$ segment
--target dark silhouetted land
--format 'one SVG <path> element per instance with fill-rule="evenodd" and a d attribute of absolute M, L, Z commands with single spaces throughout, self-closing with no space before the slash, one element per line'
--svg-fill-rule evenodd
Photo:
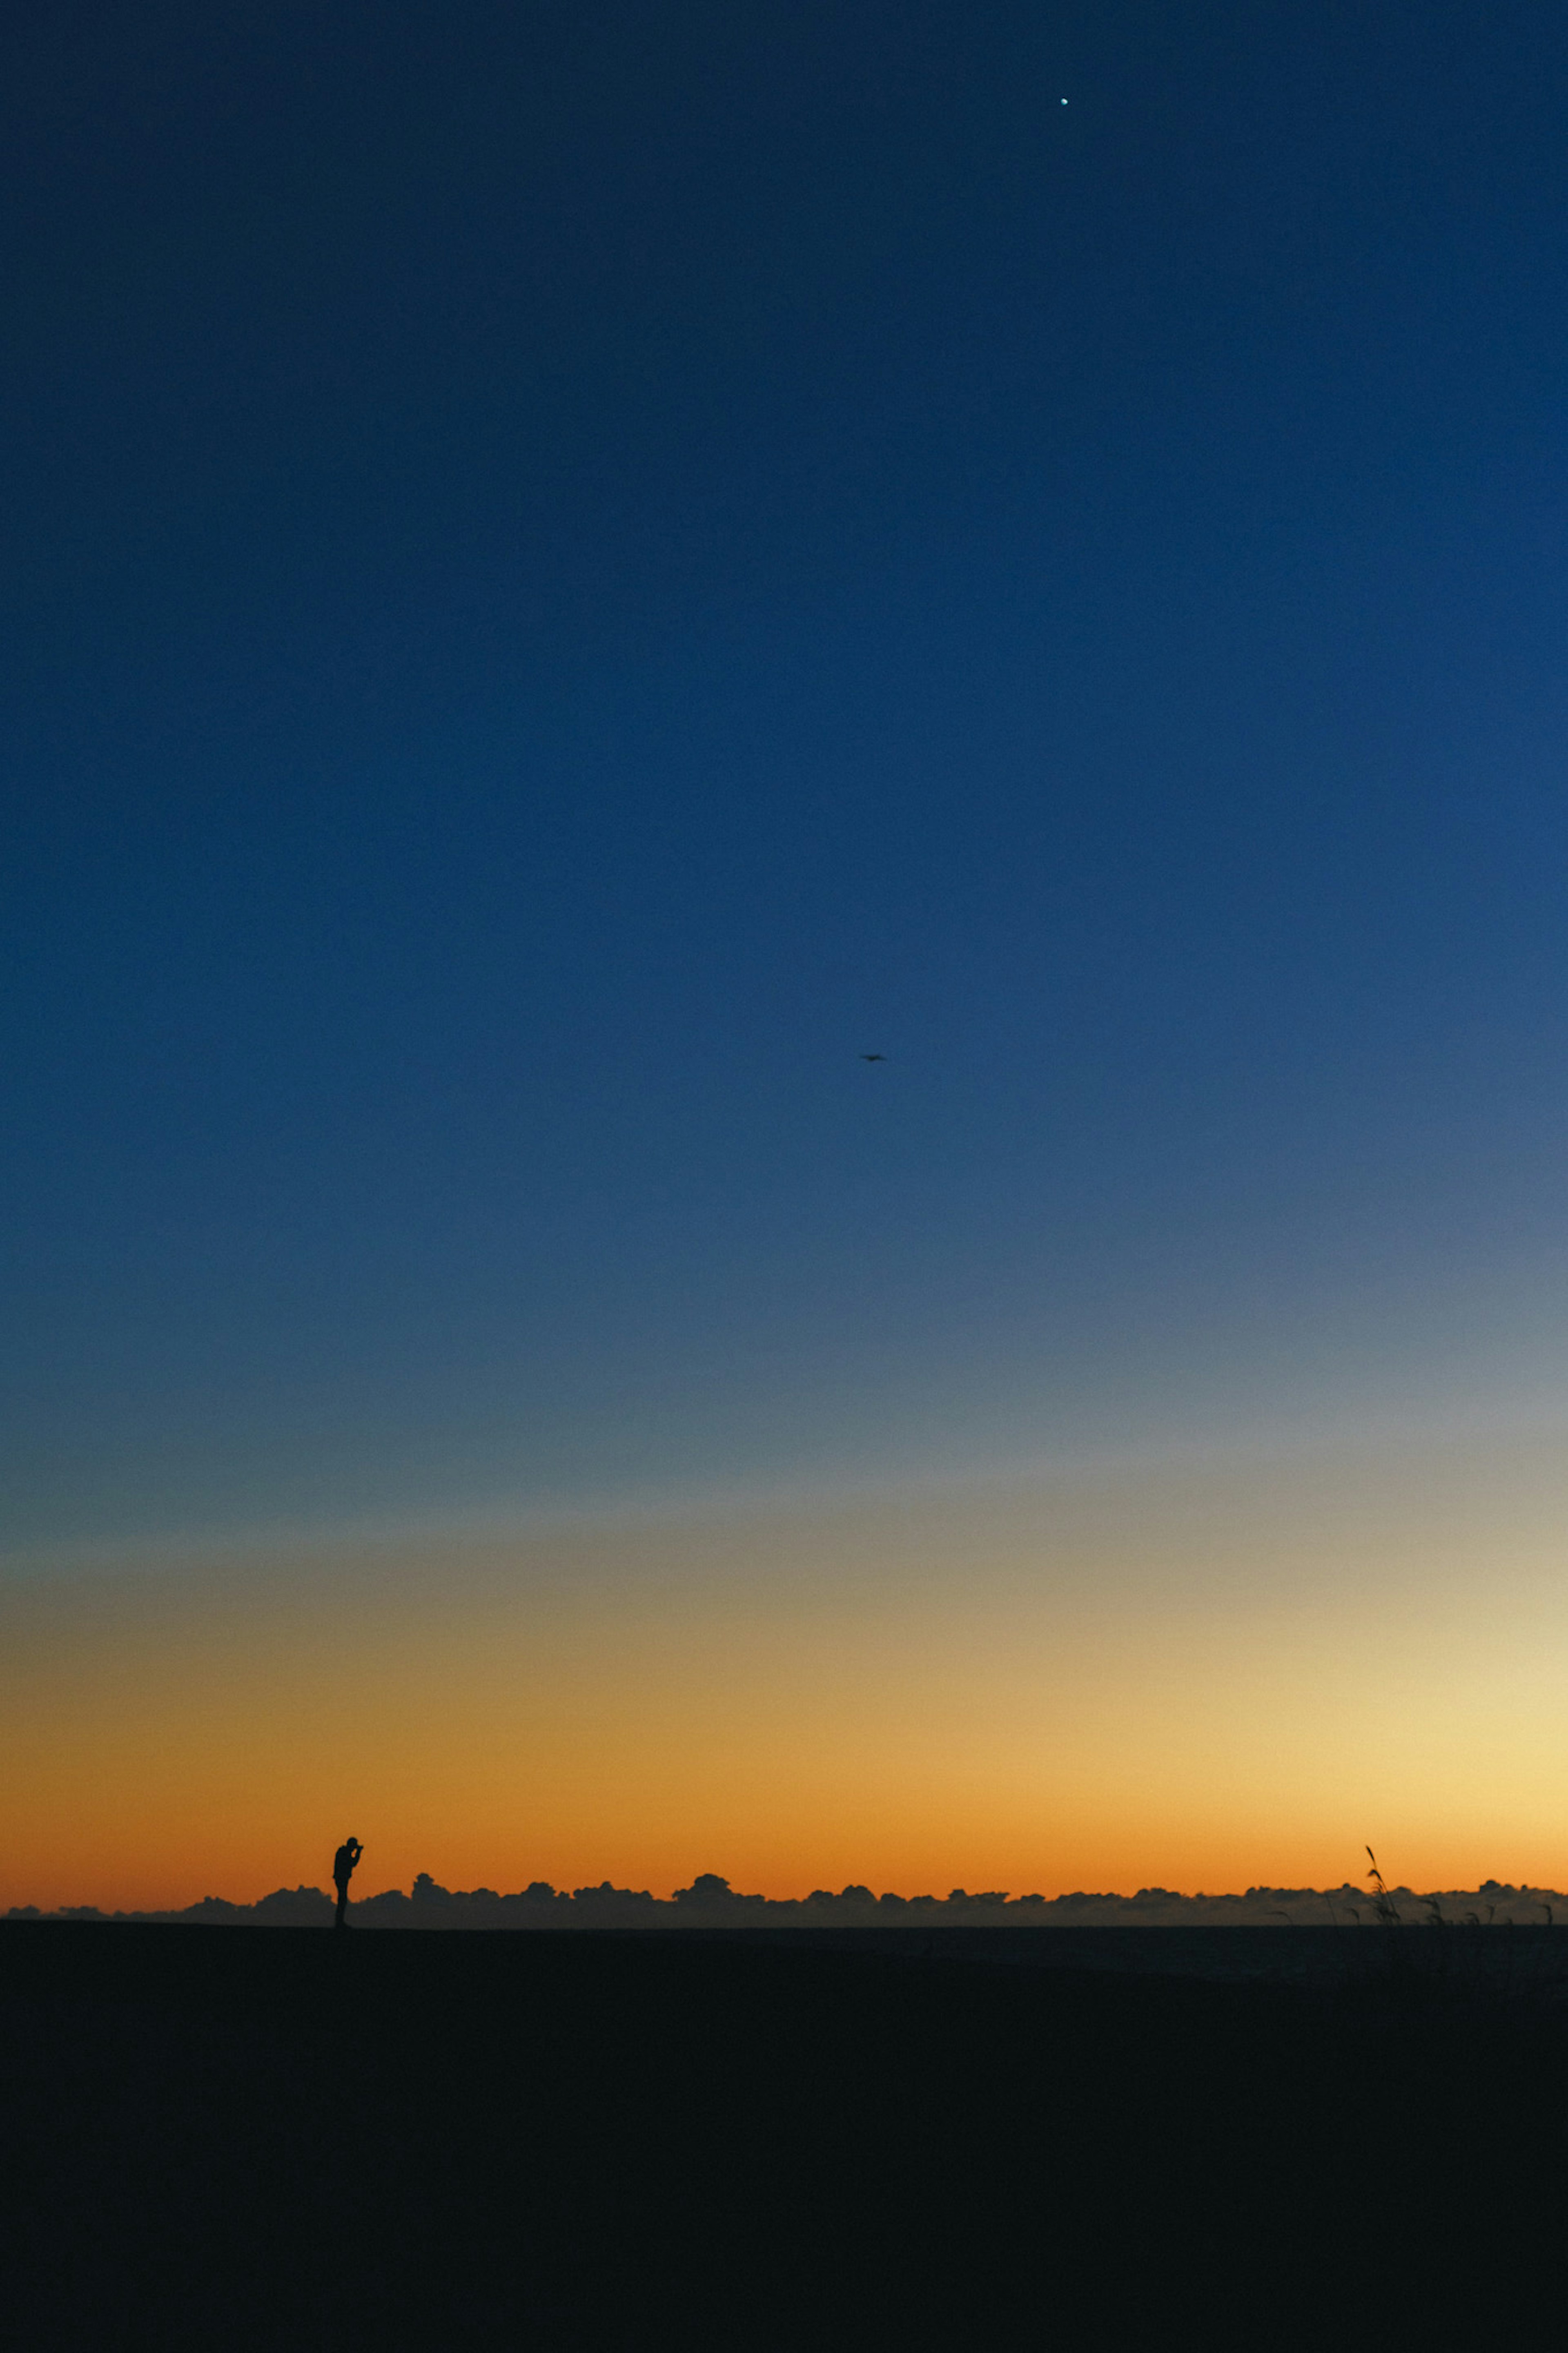
<path fill-rule="evenodd" d="M 0 1927 L 0 2052 L 7 2123 L 8 2315 L 23 2343 L 251 2347 L 455 2346 L 1268 2345 L 1322 2330 L 1322 2342 L 1457 2342 L 1528 2309 L 1558 2246 L 1564 2207 L 1568 2025 L 1556 1994 L 1554 1931 L 1494 1930 L 1395 1948 L 1367 1936 L 1338 1976 L 1291 1968 L 1292 1931 L 1273 1931 L 1274 1971 L 1175 1972 L 1174 1932 L 1128 1931 L 1117 1963 L 1071 1932 L 716 1935 L 363 1936 L 16 1921 Z"/>

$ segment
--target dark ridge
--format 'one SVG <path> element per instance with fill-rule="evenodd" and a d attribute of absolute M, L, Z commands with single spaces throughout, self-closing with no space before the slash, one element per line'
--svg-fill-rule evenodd
<path fill-rule="evenodd" d="M 390 1938 L 17 1922 L 0 1929 L 0 2072 L 6 2097 L 7 2316 L 18 2344 L 543 2347 L 1152 2344 L 1361 2341 L 1374 2312 L 1381 2342 L 1462 2342 L 1506 2309 L 1519 2322 L 1553 2254 L 1568 2171 L 1560 2121 L 1568 2084 L 1568 2031 L 1553 2005 L 1495 1986 L 1447 2000 L 1390 1968 L 1318 1988 L 1082 1968 L 1001 1966 L 962 1936 L 862 1942 L 707 1934 Z M 1397 2327 L 1371 2290 L 1390 2281 Z"/>

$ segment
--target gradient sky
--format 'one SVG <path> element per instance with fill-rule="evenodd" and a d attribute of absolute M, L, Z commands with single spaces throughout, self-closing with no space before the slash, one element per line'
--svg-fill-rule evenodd
<path fill-rule="evenodd" d="M 13 14 L 0 37 L 5 591 L 0 1677 L 6 1690 L 0 1901 L 168 1902 L 321 1879 L 352 1809 L 372 1883 L 629 1882 L 1040 1888 L 1342 1880 L 1369 1837 L 1402 1880 L 1568 1879 L 1568 1129 L 1563 783 L 1568 731 L 1568 22 L 1540 5 L 955 5 L 955 0 L 151 0 Z"/>

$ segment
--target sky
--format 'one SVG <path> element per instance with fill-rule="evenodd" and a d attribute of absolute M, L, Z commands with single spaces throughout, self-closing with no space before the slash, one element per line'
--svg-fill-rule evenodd
<path fill-rule="evenodd" d="M 757 1888 L 1339 1884 L 1367 1841 L 1412 1885 L 1566 1877 L 1568 1379 L 1563 755 L 1568 738 L 1568 24 L 1536 5 L 981 5 L 939 0 L 150 0 L 12 15 L 0 37 L 1 662 L 0 1675 L 0 1902 L 172 1903 L 323 1880 L 351 1810 L 373 1883 L 678 1885 L 703 1868 Z"/>

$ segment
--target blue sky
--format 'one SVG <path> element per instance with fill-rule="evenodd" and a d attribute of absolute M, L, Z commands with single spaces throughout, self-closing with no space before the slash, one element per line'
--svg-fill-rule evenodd
<path fill-rule="evenodd" d="M 1568 32 L 1539 7 L 756 5 L 329 5 L 92 11 L 7 33 L 5 772 L 4 1536 L 16 1548 L 550 1505 L 658 1489 L 819 1483 L 1089 1451 L 1555 1394 L 1563 1373 L 1564 360 L 1568 360 Z"/>

